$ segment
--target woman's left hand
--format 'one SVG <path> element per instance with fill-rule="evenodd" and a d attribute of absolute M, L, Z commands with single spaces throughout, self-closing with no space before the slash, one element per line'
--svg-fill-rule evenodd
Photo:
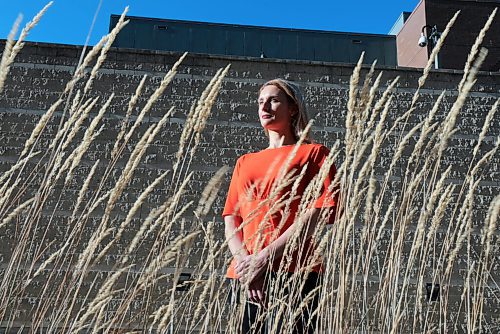
<path fill-rule="evenodd" d="M 256 254 L 252 254 L 242 257 L 235 267 L 235 272 L 238 276 L 241 283 L 251 283 L 257 278 L 263 275 L 267 269 L 269 261 L 268 260 L 268 255 L 265 249 Z"/>

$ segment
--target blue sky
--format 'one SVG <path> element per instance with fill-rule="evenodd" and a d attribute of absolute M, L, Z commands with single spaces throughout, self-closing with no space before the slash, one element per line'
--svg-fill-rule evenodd
<path fill-rule="evenodd" d="M 108 32 L 110 14 L 120 14 L 127 5 L 129 6 L 129 15 L 184 20 L 277 27 L 366 33 L 387 34 L 402 11 L 412 11 L 420 0 L 397 0 L 375 1 L 371 0 L 345 1 L 326 0 L 316 1 L 287 1 L 255 0 L 251 1 L 191 0 L 180 1 L 176 0 L 103 0 L 89 44 L 95 44 L 100 37 Z M 35 41 L 72 44 L 84 44 L 97 8 L 101 0 L 55 0 L 52 6 L 39 24 L 30 35 L 28 40 Z M 23 24 L 30 20 L 49 0 L 1 0 L 0 39 L 6 38 L 18 14 L 24 14 Z"/>

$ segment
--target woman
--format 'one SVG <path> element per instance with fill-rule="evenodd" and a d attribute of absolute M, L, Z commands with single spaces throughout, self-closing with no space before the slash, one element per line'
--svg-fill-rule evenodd
<path fill-rule="evenodd" d="M 336 204 L 336 191 L 332 191 L 330 186 L 335 175 L 335 167 L 332 165 L 324 180 L 319 194 L 301 215 L 297 215 L 302 198 L 308 185 L 318 173 L 329 153 L 328 149 L 321 145 L 313 143 L 308 135 L 294 153 L 296 143 L 304 132 L 308 119 L 301 93 L 296 85 L 286 80 L 276 79 L 264 84 L 259 91 L 258 104 L 258 113 L 261 124 L 269 140 L 269 147 L 261 151 L 243 155 L 238 159 L 233 173 L 223 214 L 225 225 L 225 233 L 229 248 L 234 258 L 229 267 L 227 277 L 234 283 L 241 283 L 248 288 L 248 299 L 246 303 L 241 332 L 257 331 L 266 325 L 259 323 L 257 315 L 259 310 L 266 307 L 268 291 L 272 281 L 276 279 L 276 273 L 286 271 L 288 276 L 299 269 L 308 266 L 311 270 L 300 293 L 303 298 L 320 283 L 321 263 L 311 263 L 313 257 L 314 247 L 310 237 L 314 232 L 322 208 L 334 208 Z M 309 317 L 317 302 L 317 298 L 310 298 L 309 304 L 295 321 L 294 330 L 301 333 L 314 331 L 314 320 Z M 285 253 L 286 245 L 293 237 L 297 226 L 300 226 L 301 245 L 292 249 L 289 257 Z M 299 305 L 289 305 L 293 308 Z"/>

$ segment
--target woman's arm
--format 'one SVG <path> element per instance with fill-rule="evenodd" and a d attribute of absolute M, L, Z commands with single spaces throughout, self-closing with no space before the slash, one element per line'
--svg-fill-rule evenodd
<path fill-rule="evenodd" d="M 229 250 L 234 257 L 238 264 L 241 259 L 249 254 L 243 244 L 243 240 L 242 231 L 236 231 L 242 222 L 242 218 L 238 216 L 234 215 L 228 215 L 224 217 L 225 227 L 225 237 L 228 243 Z"/>
<path fill-rule="evenodd" d="M 306 240 L 313 235 L 317 225 L 320 212 L 320 209 L 316 208 L 310 208 L 305 214 L 300 217 L 301 221 L 297 222 L 293 224 L 279 237 L 262 250 L 259 254 L 263 253 L 261 256 L 270 260 L 275 261 L 279 261 L 283 257 L 286 245 L 296 231 L 296 229 L 301 225 L 302 230 L 299 235 L 303 236 L 302 242 Z"/>
<path fill-rule="evenodd" d="M 284 233 L 254 256 L 247 256 L 238 263 L 235 268 L 235 273 L 244 279 L 248 277 L 252 282 L 254 279 L 259 278 L 265 271 L 270 261 L 278 261 L 283 257 L 286 245 L 293 235 L 297 227 L 301 226 L 303 230 L 300 233 L 305 240 L 313 235 L 319 218 L 320 209 L 316 208 L 310 208 L 306 213 L 299 218 L 302 222 L 297 222 L 291 225 Z M 251 274 L 248 273 L 252 270 Z"/>
<path fill-rule="evenodd" d="M 241 225 L 242 221 L 241 217 L 233 215 L 229 215 L 224 217 L 225 225 L 225 235 L 230 251 L 236 260 L 236 266 L 238 266 L 240 262 L 250 255 L 243 244 L 243 239 L 241 230 L 237 231 L 238 227 Z M 255 302 L 264 302 L 265 298 L 263 277 L 259 279 L 252 281 L 249 285 L 248 295 L 249 299 Z M 241 281 L 245 281 L 243 278 Z"/>

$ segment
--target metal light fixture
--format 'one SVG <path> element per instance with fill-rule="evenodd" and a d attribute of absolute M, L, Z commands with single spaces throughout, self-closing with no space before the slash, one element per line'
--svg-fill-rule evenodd
<path fill-rule="evenodd" d="M 432 26 L 428 25 L 424 25 L 426 26 L 423 26 L 421 31 L 421 35 L 419 39 L 418 44 L 420 47 L 425 47 L 430 46 L 430 50 L 432 51 L 436 45 L 441 35 L 441 33 L 437 31 L 437 27 L 436 25 Z M 439 67 L 438 56 L 436 53 L 434 65 L 437 70 Z"/>

